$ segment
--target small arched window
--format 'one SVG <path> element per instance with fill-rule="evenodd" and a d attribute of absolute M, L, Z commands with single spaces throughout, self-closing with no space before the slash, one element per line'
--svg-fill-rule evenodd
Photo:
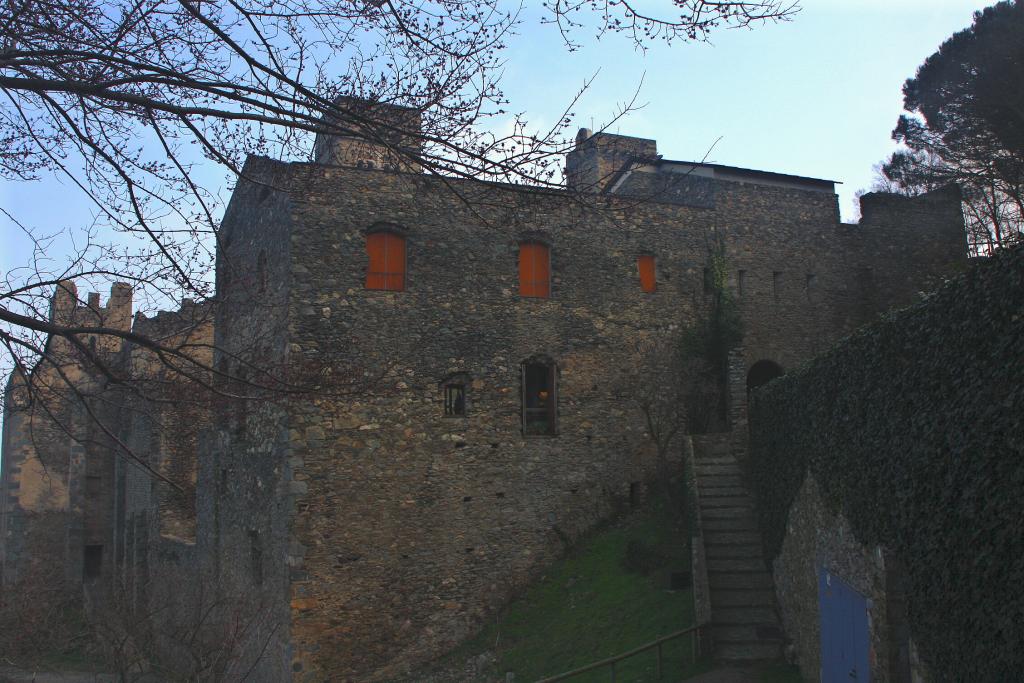
<path fill-rule="evenodd" d="M 380 231 L 367 234 L 366 243 L 368 258 L 368 266 L 365 285 L 367 289 L 401 291 L 405 290 L 406 256 L 406 246 L 404 237 L 394 232 L 386 231 Z"/>
<path fill-rule="evenodd" d="M 656 292 L 657 288 L 655 269 L 655 258 L 653 255 L 645 254 L 639 256 L 637 262 L 641 288 L 643 292 L 650 293 Z"/>
<path fill-rule="evenodd" d="M 519 265 L 520 295 L 525 297 L 544 298 L 550 298 L 550 253 L 548 245 L 538 242 L 531 241 L 519 243 Z"/>

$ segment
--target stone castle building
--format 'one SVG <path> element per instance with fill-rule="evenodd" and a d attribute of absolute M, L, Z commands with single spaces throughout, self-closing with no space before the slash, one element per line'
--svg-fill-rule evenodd
<path fill-rule="evenodd" d="M 222 221 L 217 302 L 134 322 L 136 331 L 154 330 L 175 341 L 208 337 L 213 394 L 174 415 L 175 401 L 159 403 L 159 419 L 125 411 L 112 418 L 125 441 L 194 495 L 194 504 L 138 467 L 130 467 L 100 438 L 81 444 L 67 435 L 30 438 L 16 398 L 18 378 L 7 389 L 0 527 L 5 586 L 40 558 L 31 521 L 46 511 L 61 515 L 52 543 L 69 577 L 130 576 L 140 586 L 161 562 L 199 573 L 204 589 L 222 596 L 245 596 L 259 614 L 242 639 L 239 660 L 254 680 L 381 680 L 405 674 L 456 645 L 578 536 L 615 512 L 655 471 L 655 458 L 634 400 L 643 342 L 676 337 L 706 306 L 710 251 L 721 247 L 745 329 L 730 394 L 730 415 L 742 414 L 746 387 L 808 359 L 882 310 L 907 302 L 960 264 L 966 254 L 958 194 L 940 190 L 914 199 L 876 193 L 863 196 L 860 224 L 840 223 L 834 182 L 724 166 L 663 160 L 653 140 L 582 131 L 567 158 L 567 186 L 560 191 L 493 185 L 424 174 L 371 136 L 318 138 L 314 164 L 250 158 Z M 55 297 L 54 315 L 115 315 L 122 326 L 130 320 L 130 292 L 118 287 L 104 310 L 93 297 L 83 309 L 69 286 Z M 108 350 L 142 377 L 160 372 L 143 350 L 127 344 Z M 415 125 L 417 117 L 402 109 L 401 125 Z M 45 477 L 54 493 L 37 493 Z"/>

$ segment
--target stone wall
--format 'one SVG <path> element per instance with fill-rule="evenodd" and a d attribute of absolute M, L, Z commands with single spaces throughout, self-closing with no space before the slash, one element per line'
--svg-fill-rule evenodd
<path fill-rule="evenodd" d="M 297 483 L 292 478 L 294 455 L 289 448 L 292 390 L 307 385 L 297 365 L 294 374 L 288 366 L 287 307 L 294 270 L 301 272 L 305 265 L 292 262 L 290 244 L 292 203 L 274 169 L 252 158 L 226 212 L 221 228 L 217 268 L 218 303 L 215 327 L 215 384 L 218 388 L 207 458 L 201 467 L 205 477 L 199 481 L 200 543 L 207 543 L 211 552 L 201 558 L 205 570 L 216 578 L 220 599 L 228 601 L 244 600 L 249 606 L 241 621 L 248 627 L 232 664 L 237 673 L 250 669 L 249 680 L 280 681 L 290 677 L 292 662 L 290 649 L 291 581 L 298 568 L 293 558 L 300 551 L 290 533 Z"/>
<path fill-rule="evenodd" d="M 703 273 L 710 243 L 721 235 L 731 267 L 744 271 L 743 292 L 736 291 L 747 328 L 747 359 L 772 358 L 788 367 L 805 360 L 867 316 L 856 284 L 858 266 L 875 258 L 870 229 L 837 225 L 834 194 L 742 182 L 717 182 L 714 208 L 523 190 L 381 171 L 280 163 L 254 159 L 225 219 L 226 257 L 241 273 L 271 272 L 264 300 L 227 298 L 217 337 L 227 349 L 251 344 L 252 329 L 279 329 L 278 297 L 285 297 L 287 330 L 264 350 L 269 363 L 286 357 L 290 373 L 330 368 L 331 391 L 247 405 L 244 432 L 225 427 L 221 458 L 235 463 L 219 514 L 222 580 L 252 588 L 253 580 L 239 578 L 256 538 L 263 539 L 263 576 L 256 593 L 272 600 L 285 579 L 290 599 L 288 668 L 300 679 L 317 680 L 323 673 L 363 680 L 402 674 L 457 644 L 577 536 L 616 511 L 633 483 L 651 476 L 654 465 L 638 412 L 629 399 L 629 379 L 638 365 L 637 341 L 676 334 L 704 304 Z M 555 361 L 558 374 L 558 432 L 556 437 L 523 437 L 520 412 L 521 364 L 538 355 Z M 408 261 L 405 292 L 365 290 L 366 232 L 382 222 L 405 235 Z M 954 200 L 941 215 L 918 220 L 904 254 L 921 281 L 950 267 L 946 242 L 963 226 Z M 549 300 L 518 296 L 518 242 L 539 239 L 551 246 L 552 291 Z M 443 383 L 457 373 L 466 380 L 468 416 L 443 416 Z M 658 291 L 647 295 L 639 287 L 636 259 L 642 252 L 656 255 Z M 878 294 L 877 308 L 908 299 L 908 292 L 894 287 Z"/>
<path fill-rule="evenodd" d="M 808 680 L 818 679 L 820 670 L 820 630 L 818 584 L 818 569 L 824 566 L 867 599 L 869 612 L 870 680 L 881 682 L 903 680 L 893 675 L 890 664 L 897 652 L 893 652 L 889 636 L 888 596 L 887 575 L 883 548 L 865 545 L 856 538 L 848 522 L 825 505 L 814 477 L 808 475 L 790 511 L 785 540 L 781 551 L 773 563 L 775 586 L 785 633 L 793 645 L 803 677 Z"/>

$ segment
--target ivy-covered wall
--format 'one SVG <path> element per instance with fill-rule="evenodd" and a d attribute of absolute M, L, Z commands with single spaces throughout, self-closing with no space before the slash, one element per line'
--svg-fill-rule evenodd
<path fill-rule="evenodd" d="M 862 329 L 804 367 L 763 387 L 752 396 L 750 414 L 752 476 L 757 489 L 767 554 L 774 559 L 783 548 L 790 510 L 809 470 L 827 506 L 845 519 L 864 548 L 880 546 L 903 566 L 910 633 L 934 680 L 1017 681 L 1024 666 L 1024 247 L 974 263 L 967 272 L 918 303 Z"/>

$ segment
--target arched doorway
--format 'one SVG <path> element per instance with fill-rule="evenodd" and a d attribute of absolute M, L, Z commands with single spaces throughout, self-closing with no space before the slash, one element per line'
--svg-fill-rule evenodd
<path fill-rule="evenodd" d="M 751 367 L 747 375 L 747 391 L 749 392 L 784 374 L 784 370 L 775 362 L 768 360 L 760 360 Z"/>

